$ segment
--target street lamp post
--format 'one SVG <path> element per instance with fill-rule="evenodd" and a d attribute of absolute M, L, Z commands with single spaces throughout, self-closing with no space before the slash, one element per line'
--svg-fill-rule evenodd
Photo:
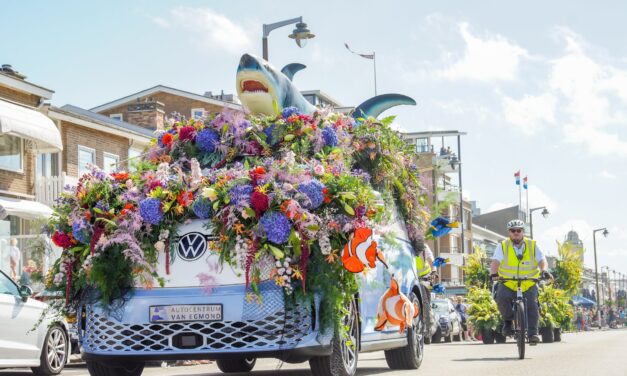
<path fill-rule="evenodd" d="M 292 24 L 296 24 L 296 27 L 289 36 L 292 39 L 294 39 L 297 45 L 302 48 L 306 45 L 306 41 L 315 37 L 315 35 L 307 28 L 307 24 L 303 22 L 302 17 L 298 17 L 292 19 L 280 21 L 272 24 L 263 24 L 263 35 L 262 39 L 263 51 L 263 56 L 264 60 L 268 61 L 268 37 L 270 32 L 278 28 Z"/>
<path fill-rule="evenodd" d="M 547 218 L 550 213 L 549 212 L 545 206 L 541 206 L 543 207 L 538 207 L 530 209 L 529 212 L 530 220 L 529 218 L 530 224 L 530 236 L 533 240 L 533 215 L 532 217 L 533 212 L 538 210 L 542 210 L 542 213 L 541 213 L 544 218 Z"/>
<path fill-rule="evenodd" d="M 595 281 L 596 289 L 597 311 L 597 319 L 599 328 L 601 328 L 600 303 L 600 294 L 599 285 L 598 272 L 597 263 L 596 240 L 596 233 L 602 231 L 606 238 L 609 233 L 606 228 L 601 228 L 593 230 L 593 246 L 594 250 L 595 270 Z"/>

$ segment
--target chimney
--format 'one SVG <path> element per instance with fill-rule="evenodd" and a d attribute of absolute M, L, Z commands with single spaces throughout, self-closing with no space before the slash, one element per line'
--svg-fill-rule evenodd
<path fill-rule="evenodd" d="M 138 98 L 137 102 L 128 105 L 128 118 L 127 122 L 152 130 L 164 130 L 165 117 L 164 104 L 155 100 L 154 98 L 144 98 L 143 101 Z"/>
<path fill-rule="evenodd" d="M 12 76 L 21 80 L 25 80 L 26 76 L 13 69 L 13 67 L 9 64 L 3 64 L 0 68 L 0 72 Z"/>

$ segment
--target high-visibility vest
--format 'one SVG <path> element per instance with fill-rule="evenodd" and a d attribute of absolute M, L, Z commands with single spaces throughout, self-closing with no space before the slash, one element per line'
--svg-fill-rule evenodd
<path fill-rule="evenodd" d="M 428 262 L 426 262 L 420 254 L 416 258 L 416 269 L 419 277 L 423 277 L 426 276 L 431 273 L 431 268 Z"/>
<path fill-rule="evenodd" d="M 503 252 L 503 257 L 498 270 L 498 276 L 505 278 L 539 278 L 540 274 L 540 269 L 535 257 L 535 240 L 524 238 L 525 247 L 520 261 L 518 258 L 516 252 L 510 239 L 505 240 L 501 244 Z M 536 283 L 532 281 L 524 281 L 521 285 L 523 293 Z M 517 290 L 517 281 L 508 281 L 503 283 L 512 290 Z"/>

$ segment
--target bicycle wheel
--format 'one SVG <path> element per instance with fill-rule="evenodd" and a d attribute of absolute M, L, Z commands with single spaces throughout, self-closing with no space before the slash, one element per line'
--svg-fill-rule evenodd
<path fill-rule="evenodd" d="M 525 307 L 523 301 L 518 301 L 515 306 L 516 310 L 515 315 L 516 324 L 517 340 L 517 344 L 519 356 L 519 359 L 524 359 L 525 353 L 525 341 L 526 337 L 525 316 Z"/>

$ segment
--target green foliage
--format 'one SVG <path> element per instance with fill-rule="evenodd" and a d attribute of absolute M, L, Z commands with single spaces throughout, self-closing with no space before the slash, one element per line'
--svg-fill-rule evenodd
<path fill-rule="evenodd" d="M 468 309 L 468 319 L 477 331 L 488 330 L 496 330 L 501 324 L 502 320 L 496 303 L 492 297 L 491 291 L 487 288 L 471 286 L 467 295 Z"/>
<path fill-rule="evenodd" d="M 563 243 L 557 242 L 559 259 L 557 260 L 556 267 L 551 271 L 555 278 L 555 283 L 570 296 L 575 295 L 578 291 L 581 284 L 582 276 L 583 272 L 582 255 L 584 251 L 583 247 L 578 247 L 568 243 Z"/>
<path fill-rule="evenodd" d="M 540 326 L 567 329 L 571 328 L 573 317 L 573 309 L 569 302 L 570 299 L 567 293 L 563 290 L 547 285 L 539 290 L 539 294 L 538 298 L 540 305 Z"/>
<path fill-rule="evenodd" d="M 479 247 L 475 245 L 473 254 L 465 255 L 465 264 L 464 269 L 465 281 L 467 288 L 472 286 L 485 288 L 488 284 L 489 280 L 489 271 L 486 264 L 487 260 L 485 252 Z"/>
<path fill-rule="evenodd" d="M 133 275 L 131 267 L 124 256 L 123 250 L 118 246 L 114 246 L 106 249 L 99 257 L 94 259 L 92 268 L 89 274 L 90 280 L 93 284 L 99 287 L 99 291 L 104 302 L 110 302 L 114 298 L 120 297 L 133 287 Z M 116 281 L 116 283 L 110 283 L 110 281 Z"/>

